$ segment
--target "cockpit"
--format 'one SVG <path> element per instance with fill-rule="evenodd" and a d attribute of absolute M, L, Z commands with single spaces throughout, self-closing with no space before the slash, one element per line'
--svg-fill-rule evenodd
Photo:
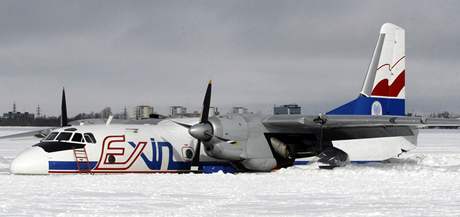
<path fill-rule="evenodd" d="M 89 143 L 94 144 L 97 142 L 95 137 L 92 133 L 88 132 L 75 132 L 78 130 L 75 128 L 68 128 L 63 131 L 56 131 L 52 132 L 37 144 L 33 145 L 43 148 L 47 153 L 67 150 L 82 148 L 84 147 Z"/>
<path fill-rule="evenodd" d="M 68 141 L 80 143 L 96 143 L 96 139 L 92 133 L 81 133 L 61 132 L 52 132 L 44 139 L 41 141 Z"/>

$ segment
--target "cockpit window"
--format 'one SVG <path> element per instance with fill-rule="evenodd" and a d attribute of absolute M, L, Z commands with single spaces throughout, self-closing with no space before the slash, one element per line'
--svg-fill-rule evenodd
<path fill-rule="evenodd" d="M 85 132 L 84 137 L 86 141 L 86 142 L 91 143 L 96 143 L 96 140 L 93 134 L 91 133 L 86 133 Z"/>
<path fill-rule="evenodd" d="M 71 138 L 72 134 L 73 133 L 64 132 L 62 132 L 57 136 L 56 140 L 61 141 L 67 141 Z"/>
<path fill-rule="evenodd" d="M 58 132 L 53 132 L 49 134 L 44 140 L 54 140 L 58 134 Z"/>
<path fill-rule="evenodd" d="M 75 133 L 74 136 L 73 136 L 71 141 L 76 142 L 84 142 L 82 134 L 78 133 Z"/>

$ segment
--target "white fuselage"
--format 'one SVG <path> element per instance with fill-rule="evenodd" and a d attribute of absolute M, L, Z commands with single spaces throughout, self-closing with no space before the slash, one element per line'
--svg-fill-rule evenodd
<path fill-rule="evenodd" d="M 197 140 L 190 136 L 186 128 L 178 125 L 170 120 L 164 120 L 155 125 L 92 125 L 61 128 L 53 131 L 59 134 L 64 132 L 73 134 L 67 141 L 43 140 L 39 144 L 49 143 L 46 149 L 39 146 L 33 146 L 22 153 L 10 164 L 11 172 L 15 174 L 43 174 L 66 173 L 80 173 L 84 171 L 94 173 L 146 173 L 169 172 L 191 172 L 192 161 L 197 142 Z M 357 162 L 382 161 L 399 155 L 403 150 L 407 151 L 416 148 L 417 132 L 415 131 L 413 136 L 397 137 L 387 137 L 332 141 L 334 146 L 346 152 L 349 156 L 350 161 Z M 230 162 L 209 157 L 201 148 L 200 159 L 200 167 L 231 167 Z M 90 143 L 87 139 L 79 142 L 71 141 L 78 134 L 85 135 L 89 133 L 93 134 L 96 141 Z M 70 145 L 84 145 L 84 151 L 75 152 L 83 148 L 69 147 L 64 150 L 54 150 L 55 146 Z M 195 118 L 180 119 L 180 123 L 193 125 L 199 121 Z M 304 162 L 309 159 L 299 159 L 295 162 Z"/>

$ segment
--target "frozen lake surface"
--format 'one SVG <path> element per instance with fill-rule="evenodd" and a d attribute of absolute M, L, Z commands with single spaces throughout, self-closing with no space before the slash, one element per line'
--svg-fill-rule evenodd
<path fill-rule="evenodd" d="M 268 173 L 236 174 L 138 174 L 116 175 L 69 175 L 23 176 L 9 174 L 9 165 L 13 158 L 23 150 L 37 142 L 35 138 L 0 140 L 0 216 L 354 216 L 460 216 L 460 130 L 421 130 L 417 149 L 387 163 L 378 163 L 348 166 L 331 170 L 319 170 L 316 165 L 299 166 Z M 4 127 L 0 129 L 0 136 L 33 130 L 38 128 Z"/>

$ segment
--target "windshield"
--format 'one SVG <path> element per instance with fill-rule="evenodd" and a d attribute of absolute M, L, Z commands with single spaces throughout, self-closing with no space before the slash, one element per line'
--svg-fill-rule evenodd
<path fill-rule="evenodd" d="M 91 133 L 86 133 L 85 132 L 84 137 L 86 141 L 86 142 L 91 143 L 96 143 L 96 140 L 93 134 Z"/>
<path fill-rule="evenodd" d="M 82 143 L 91 143 L 95 144 L 97 142 L 95 136 L 91 133 L 82 133 L 74 132 L 76 133 L 68 132 L 51 132 L 47 137 L 41 141 L 68 141 Z"/>
<path fill-rule="evenodd" d="M 71 138 L 72 134 L 73 133 L 64 132 L 62 132 L 57 136 L 56 140 L 61 141 L 67 141 Z"/>
<path fill-rule="evenodd" d="M 44 140 L 54 140 L 58 134 L 58 132 L 53 132 L 49 134 Z"/>
<path fill-rule="evenodd" d="M 43 149 L 47 152 L 54 152 L 68 150 L 76 149 L 85 147 L 85 143 L 96 143 L 96 138 L 92 133 L 64 132 L 51 132 L 46 138 L 39 143 L 35 145 Z"/>
<path fill-rule="evenodd" d="M 71 141 L 74 142 L 84 142 L 84 141 L 83 137 L 81 133 L 75 133 Z"/>

